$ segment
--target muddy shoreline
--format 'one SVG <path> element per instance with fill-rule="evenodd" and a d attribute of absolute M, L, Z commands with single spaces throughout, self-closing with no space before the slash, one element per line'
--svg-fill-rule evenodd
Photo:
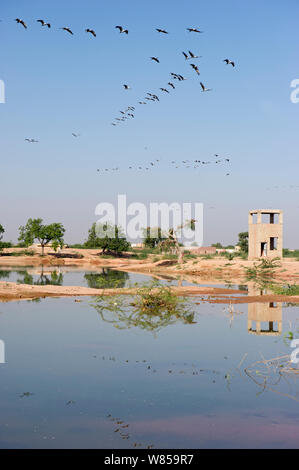
<path fill-rule="evenodd" d="M 38 252 L 33 256 L 11 256 L 9 252 L 21 252 L 21 249 L 9 249 L 3 251 L 0 257 L 0 267 L 5 269 L 12 270 L 17 267 L 47 267 L 52 269 L 59 268 L 63 270 L 87 270 L 96 272 L 103 268 L 107 268 L 152 276 L 158 279 L 183 280 L 193 283 L 215 285 L 215 287 L 194 286 L 170 286 L 176 295 L 201 295 L 216 296 L 217 298 L 208 297 L 211 302 L 226 303 L 275 302 L 290 302 L 299 303 L 299 296 L 271 295 L 247 295 L 247 292 L 242 290 L 216 287 L 220 284 L 246 284 L 246 269 L 253 266 L 254 262 L 236 258 L 230 261 L 222 257 L 207 259 L 199 258 L 188 260 L 179 266 L 176 261 L 161 259 L 155 262 L 155 256 L 151 255 L 146 259 L 138 260 L 126 257 L 114 258 L 101 258 L 99 250 L 65 249 L 62 254 L 79 256 L 78 258 L 64 257 L 56 258 L 49 248 L 43 258 Z M 6 301 L 28 299 L 44 297 L 93 296 L 103 295 L 132 294 L 136 293 L 136 288 L 95 289 L 77 286 L 36 286 L 6 282 L 0 282 L 0 301 Z M 273 273 L 272 281 L 294 284 L 299 282 L 299 262 L 295 259 L 285 259 Z M 234 293 L 237 297 L 231 298 Z"/>

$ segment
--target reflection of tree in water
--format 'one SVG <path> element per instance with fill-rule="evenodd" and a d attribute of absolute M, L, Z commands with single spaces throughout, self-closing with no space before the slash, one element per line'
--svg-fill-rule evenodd
<path fill-rule="evenodd" d="M 108 268 L 103 268 L 101 273 L 86 273 L 84 276 L 87 282 L 89 288 L 121 288 L 125 287 L 126 282 L 129 278 L 129 274 L 125 272 L 119 271 L 115 271 Z"/>
<path fill-rule="evenodd" d="M 144 298 L 139 294 L 133 297 L 125 296 L 103 297 L 99 297 L 92 304 L 100 316 L 103 321 L 110 323 L 115 327 L 119 329 L 127 329 L 135 327 L 155 333 L 166 327 L 174 324 L 178 322 L 185 324 L 191 324 L 195 323 L 195 313 L 190 311 L 191 303 L 186 304 L 185 300 L 176 298 L 173 304 L 162 304 L 153 308 L 144 308 Z M 159 290 L 165 295 L 165 286 Z"/>
<path fill-rule="evenodd" d="M 61 286 L 63 283 L 63 275 L 62 273 L 58 273 L 55 271 L 51 272 L 49 276 L 45 274 L 43 268 L 38 278 L 35 282 L 32 275 L 28 273 L 29 272 L 25 270 L 17 271 L 18 274 L 22 276 L 22 278 L 17 279 L 17 282 L 22 284 L 37 285 L 41 286 L 46 285 L 54 285 Z"/>
<path fill-rule="evenodd" d="M 238 285 L 238 289 L 244 291 L 248 291 L 248 285 Z"/>
<path fill-rule="evenodd" d="M 2 270 L 0 270 L 0 279 L 7 278 L 9 278 L 10 275 L 10 271 Z"/>

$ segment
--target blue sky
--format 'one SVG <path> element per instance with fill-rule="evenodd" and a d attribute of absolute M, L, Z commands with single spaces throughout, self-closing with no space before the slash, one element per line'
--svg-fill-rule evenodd
<path fill-rule="evenodd" d="M 128 202 L 204 202 L 204 245 L 219 241 L 226 243 L 236 242 L 238 232 L 247 230 L 248 210 L 260 208 L 277 208 L 285 210 L 285 247 L 298 248 L 299 185 L 298 141 L 299 105 L 290 101 L 290 82 L 299 77 L 298 56 L 299 33 L 298 26 L 299 3 L 295 0 L 240 1 L 236 0 L 185 1 L 169 0 L 147 2 L 139 0 L 35 1 L 10 1 L 0 7 L 0 78 L 6 85 L 6 104 L 0 104 L 1 203 L 0 208 L 0 222 L 6 229 L 5 239 L 17 240 L 19 226 L 24 224 L 29 217 L 42 217 L 45 222 L 62 222 L 66 228 L 66 242 L 83 241 L 89 227 L 96 219 L 95 208 L 99 202 L 116 202 L 117 194 L 127 194 Z M 231 158 L 228 165 L 204 165 L 200 168 L 173 168 L 172 160 L 212 160 L 215 153 Z M 135 118 L 116 127 L 111 126 L 112 120 L 129 105 L 136 106 Z M 186 77 L 169 95 L 160 92 L 170 79 L 170 72 L 180 73 Z M 203 57 L 196 61 L 201 74 L 199 78 L 181 54 L 188 49 Z M 128 171 L 129 165 L 145 166 L 155 159 L 160 159 L 159 165 L 151 171 Z M 147 91 L 160 95 L 160 102 L 142 106 L 137 103 L 144 98 Z M 97 168 L 117 167 L 121 169 L 117 172 L 97 173 Z M 51 22 L 51 29 L 43 28 L 36 21 L 39 17 Z M 119 34 L 115 25 L 122 25 L 129 29 L 129 35 Z M 204 34 L 188 33 L 186 27 L 200 27 Z M 27 31 L 13 20 L 18 17 L 24 19 L 28 26 Z M 234 69 L 223 62 L 224 57 L 233 59 L 237 65 Z M 89 26 L 97 32 L 96 39 L 83 31 Z M 166 28 L 170 35 L 159 35 L 154 28 Z M 201 94 L 200 81 L 213 91 Z M 58 28 L 68 25 L 74 32 L 73 36 Z M 27 144 L 26 137 L 38 139 L 39 143 Z M 159 57 L 160 65 L 149 60 L 151 56 Z M 126 82 L 132 87 L 127 92 L 122 88 Z M 81 137 L 73 138 L 72 132 L 79 133 Z"/>

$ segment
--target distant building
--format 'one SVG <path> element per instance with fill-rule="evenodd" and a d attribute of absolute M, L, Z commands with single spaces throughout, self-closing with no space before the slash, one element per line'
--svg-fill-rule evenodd
<path fill-rule="evenodd" d="M 207 247 L 194 247 L 188 246 L 190 247 L 185 247 L 186 250 L 188 250 L 192 251 L 192 253 L 201 255 L 208 254 L 216 254 L 216 247 L 209 246 Z"/>
<path fill-rule="evenodd" d="M 249 212 L 249 237 L 248 244 L 249 246 L 248 259 L 251 260 L 258 258 L 273 258 L 278 257 L 283 258 L 283 214 L 281 210 L 273 210 L 253 210 Z"/>

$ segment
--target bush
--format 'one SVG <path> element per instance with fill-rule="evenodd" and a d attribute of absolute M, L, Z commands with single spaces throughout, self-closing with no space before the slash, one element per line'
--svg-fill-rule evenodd
<path fill-rule="evenodd" d="M 196 259 L 197 257 L 198 256 L 194 254 L 187 250 L 185 250 L 184 253 L 184 259 Z"/>
<path fill-rule="evenodd" d="M 268 278 L 273 276 L 274 274 L 275 269 L 279 267 L 280 265 L 280 258 L 273 258 L 272 260 L 268 259 L 262 259 L 258 264 L 254 263 L 253 267 L 249 268 L 245 268 L 246 275 L 248 280 L 259 279 Z"/>
<path fill-rule="evenodd" d="M 174 254 L 167 254 L 163 255 L 161 259 L 164 260 L 176 260 L 178 259 L 178 255 Z"/>
<path fill-rule="evenodd" d="M 131 247 L 130 243 L 126 240 L 121 228 L 115 225 L 115 226 L 108 223 L 102 224 L 98 224 L 94 223 L 89 231 L 88 241 L 84 244 L 88 248 L 101 248 L 103 256 L 107 252 L 113 252 L 117 254 L 123 251 L 128 251 Z"/>
<path fill-rule="evenodd" d="M 0 250 L 2 250 L 4 248 L 12 248 L 13 246 L 14 245 L 10 242 L 2 242 L 1 240 L 0 245 Z"/>
<path fill-rule="evenodd" d="M 161 286 L 154 282 L 137 290 L 137 294 L 132 305 L 138 310 L 142 312 L 147 312 L 153 314 L 164 312 L 171 313 L 179 312 L 184 300 L 180 298 L 173 294 L 169 286 Z"/>
<path fill-rule="evenodd" d="M 280 295 L 296 296 L 299 295 L 299 285 L 293 284 L 292 285 L 288 284 L 287 285 L 279 286 L 275 285 L 271 285 L 271 289 L 275 294 Z"/>
<path fill-rule="evenodd" d="M 289 249 L 285 248 L 283 250 L 283 257 L 292 258 L 298 258 L 299 256 L 299 250 L 290 251 Z"/>

